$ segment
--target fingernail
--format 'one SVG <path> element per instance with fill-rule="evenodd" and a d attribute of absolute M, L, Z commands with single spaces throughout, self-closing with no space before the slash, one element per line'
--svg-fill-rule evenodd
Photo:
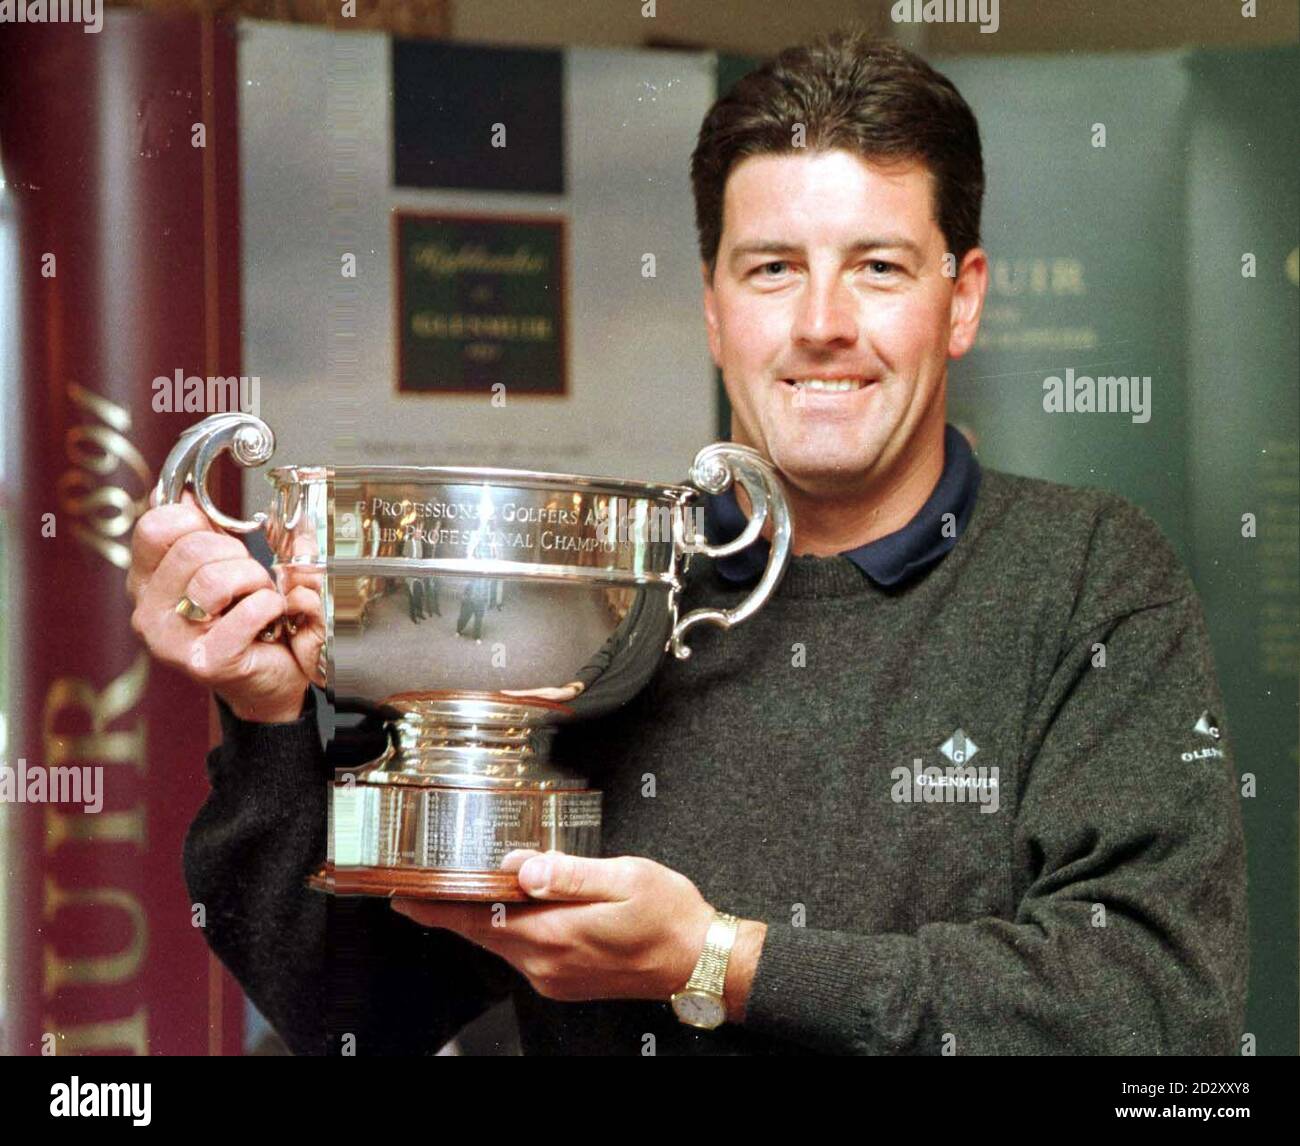
<path fill-rule="evenodd" d="M 534 860 L 528 861 L 530 878 L 528 890 L 534 894 L 543 893 L 548 889 L 552 874 L 553 866 L 549 859 Z"/>

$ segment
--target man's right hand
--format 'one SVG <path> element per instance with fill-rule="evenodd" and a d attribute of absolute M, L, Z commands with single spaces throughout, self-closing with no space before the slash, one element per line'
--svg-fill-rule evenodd
<path fill-rule="evenodd" d="M 153 507 L 135 523 L 127 590 L 136 602 L 131 623 L 154 657 L 214 690 L 240 719 L 267 724 L 298 720 L 324 637 L 323 611 L 319 593 L 301 584 L 282 597 L 268 571 L 251 556 L 242 542 L 214 528 L 187 490 L 181 503 Z M 300 621 L 290 643 L 261 641 L 258 634 L 284 615 Z M 174 611 L 183 595 L 210 613 L 211 620 L 191 621 Z"/>

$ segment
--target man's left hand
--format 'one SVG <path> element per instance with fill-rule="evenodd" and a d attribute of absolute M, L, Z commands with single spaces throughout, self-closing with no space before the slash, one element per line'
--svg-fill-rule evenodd
<path fill-rule="evenodd" d="M 533 902 L 501 905 L 393 899 L 393 909 L 424 925 L 452 930 L 503 958 L 524 975 L 539 994 L 553 1000 L 638 999 L 666 1000 L 686 984 L 700 955 L 714 911 L 688 877 L 642 857 L 584 858 L 555 852 L 513 851 L 503 860 L 502 870 L 517 871 L 521 886 Z M 740 1018 L 766 925 L 743 922 L 733 959 L 740 964 L 728 976 L 728 1012 L 733 1021 Z"/>

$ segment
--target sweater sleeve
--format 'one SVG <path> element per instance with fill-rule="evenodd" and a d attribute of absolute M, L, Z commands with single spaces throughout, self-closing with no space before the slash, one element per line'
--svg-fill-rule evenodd
<path fill-rule="evenodd" d="M 318 734 L 314 695 L 310 694 L 303 715 L 291 724 L 258 724 L 241 721 L 218 699 L 224 741 L 206 759 L 211 791 L 187 833 L 183 857 L 185 878 L 193 901 L 205 905 L 207 942 L 295 1054 L 339 1054 L 346 1044 L 358 1055 L 431 1054 L 512 987 L 514 973 L 503 961 L 450 932 L 425 929 L 392 911 L 385 900 L 338 898 L 308 889 L 303 881 L 324 860 L 326 849 L 326 785 L 333 776 Z"/>
<path fill-rule="evenodd" d="M 1153 592 L 1142 605 L 1107 614 L 1104 608 L 1134 591 L 1093 591 L 1072 619 L 1044 691 L 1028 715 L 1012 841 L 1016 899 L 1011 917 L 927 923 L 911 934 L 861 934 L 770 924 L 747 1006 L 746 1027 L 822 1050 L 850 1054 L 1193 1055 L 1236 1053 L 1244 1019 L 1247 954 L 1244 842 L 1236 775 L 1202 607 L 1167 544 L 1141 512 L 1136 535 L 1147 539 L 1147 575 L 1116 558 L 1100 579 L 1130 577 Z"/>

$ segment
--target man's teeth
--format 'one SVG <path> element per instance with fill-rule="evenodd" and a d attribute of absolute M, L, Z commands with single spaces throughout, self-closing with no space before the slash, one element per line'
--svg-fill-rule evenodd
<path fill-rule="evenodd" d="M 810 379 L 806 380 L 792 380 L 791 384 L 797 389 L 807 389 L 821 391 L 852 391 L 862 388 L 865 384 L 864 379 L 825 380 L 819 379 Z"/>

